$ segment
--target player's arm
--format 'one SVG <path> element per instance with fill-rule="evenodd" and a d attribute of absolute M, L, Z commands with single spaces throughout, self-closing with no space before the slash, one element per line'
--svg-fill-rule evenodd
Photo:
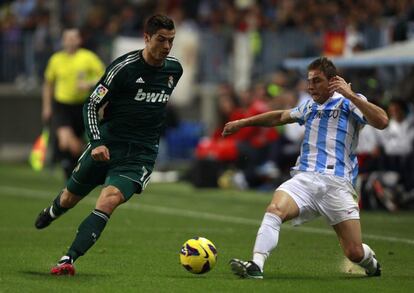
<path fill-rule="evenodd" d="M 345 81 L 342 77 L 336 76 L 331 79 L 329 87 L 330 91 L 335 91 L 341 94 L 352 102 L 362 113 L 368 123 L 369 124 L 378 129 L 383 129 L 387 127 L 389 119 L 385 111 L 379 107 L 360 97 L 351 89 L 351 85 Z"/>
<path fill-rule="evenodd" d="M 224 127 L 222 134 L 223 136 L 227 136 L 237 132 L 242 128 L 245 127 L 257 126 L 262 127 L 272 127 L 289 123 L 292 123 L 296 121 L 296 119 L 292 118 L 290 114 L 291 110 L 275 110 L 250 117 L 238 120 L 228 122 Z"/>
<path fill-rule="evenodd" d="M 99 127 L 99 109 L 108 101 L 109 97 L 109 91 L 108 86 L 103 83 L 103 77 L 97 84 L 88 99 L 85 103 L 83 107 L 83 117 L 85 125 L 85 129 L 91 145 L 92 149 L 91 155 L 94 160 L 101 161 L 108 161 L 110 158 L 109 150 L 104 144 Z"/>
<path fill-rule="evenodd" d="M 101 161 L 106 161 L 110 159 L 109 151 L 105 144 L 104 138 L 102 137 L 100 129 L 99 116 L 99 109 L 103 107 L 108 102 L 113 98 L 116 97 L 118 89 L 124 87 L 124 83 L 127 78 L 127 72 L 116 66 L 119 62 L 113 62 L 108 68 L 95 87 L 88 99 L 83 108 L 83 115 L 86 131 L 92 148 L 91 155 L 94 160 Z"/>

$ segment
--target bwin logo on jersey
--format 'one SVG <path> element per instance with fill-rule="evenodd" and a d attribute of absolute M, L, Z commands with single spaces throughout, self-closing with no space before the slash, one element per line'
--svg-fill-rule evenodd
<path fill-rule="evenodd" d="M 138 101 L 144 101 L 154 103 L 158 102 L 160 103 L 164 103 L 168 102 L 170 95 L 167 94 L 166 95 L 164 90 L 160 93 L 148 92 L 144 92 L 143 89 L 139 89 L 134 99 Z"/>

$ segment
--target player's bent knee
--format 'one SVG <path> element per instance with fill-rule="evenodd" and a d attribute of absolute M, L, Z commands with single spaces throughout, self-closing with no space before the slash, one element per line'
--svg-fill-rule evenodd
<path fill-rule="evenodd" d="M 100 196 L 99 197 L 96 205 L 96 209 L 100 210 L 106 213 L 111 214 L 116 208 L 118 206 L 124 202 L 125 200 L 123 195 L 120 191 L 120 190 L 115 187 L 110 186 L 103 189 Z"/>
<path fill-rule="evenodd" d="M 60 198 L 60 202 L 61 206 L 67 208 L 71 208 L 75 206 L 82 198 L 81 196 L 76 195 L 69 191 L 67 190 L 69 189 L 65 188 L 62 193 Z"/>
<path fill-rule="evenodd" d="M 276 203 L 273 203 L 269 204 L 266 210 L 266 212 L 268 212 L 274 214 L 278 216 L 283 220 L 286 218 L 288 213 L 282 207 Z"/>

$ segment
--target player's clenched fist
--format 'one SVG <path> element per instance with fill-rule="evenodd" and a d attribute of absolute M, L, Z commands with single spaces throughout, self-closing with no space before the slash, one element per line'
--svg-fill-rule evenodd
<path fill-rule="evenodd" d="M 241 127 L 242 129 L 242 124 L 241 120 L 236 120 L 234 121 L 233 121 L 226 123 L 223 129 L 222 136 L 227 136 L 237 132 Z"/>
<path fill-rule="evenodd" d="M 92 158 L 97 161 L 107 161 L 111 158 L 110 157 L 109 151 L 107 147 L 103 145 L 102 145 L 93 149 L 91 153 Z"/>

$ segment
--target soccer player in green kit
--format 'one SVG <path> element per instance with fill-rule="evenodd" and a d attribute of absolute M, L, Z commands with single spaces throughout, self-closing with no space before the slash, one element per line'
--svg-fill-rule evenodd
<path fill-rule="evenodd" d="M 109 65 L 84 106 L 83 116 L 90 143 L 80 159 L 65 187 L 54 200 L 52 204 L 41 212 L 35 222 L 36 228 L 42 229 L 75 205 L 98 185 L 104 186 L 92 212 L 80 225 L 74 241 L 67 252 L 51 270 L 52 275 L 73 275 L 75 271 L 73 263 L 79 257 L 86 253 L 98 239 L 111 215 L 117 207 L 131 198 L 134 193 L 142 193 L 149 180 L 158 151 L 158 143 L 165 121 L 166 104 L 183 71 L 177 59 L 168 55 L 172 47 L 175 34 L 174 22 L 164 15 L 154 15 L 146 21 L 144 31 L 145 46 L 143 50 L 133 51 L 118 58 Z M 98 120 L 98 110 L 105 105 L 103 119 Z"/>

